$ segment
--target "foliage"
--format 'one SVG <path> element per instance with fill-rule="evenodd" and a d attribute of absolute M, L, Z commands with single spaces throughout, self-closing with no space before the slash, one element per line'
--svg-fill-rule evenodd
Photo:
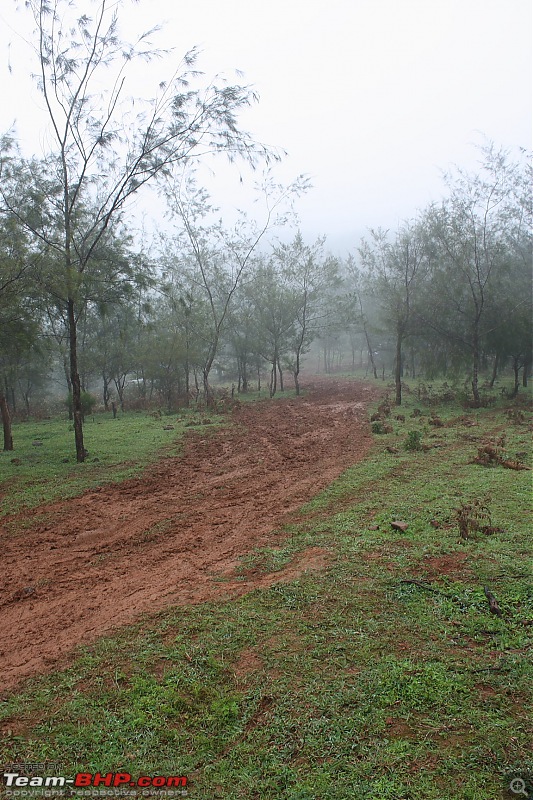
<path fill-rule="evenodd" d="M 509 300 L 499 291 L 508 282 L 515 283 L 523 260 L 531 261 L 531 190 L 528 186 L 528 168 L 523 159 L 512 161 L 506 152 L 489 143 L 481 149 L 482 163 L 478 174 L 469 174 L 459 169 L 445 176 L 450 195 L 439 205 L 430 207 L 425 216 L 426 234 L 433 265 L 421 317 L 426 327 L 436 332 L 439 338 L 449 341 L 456 350 L 467 355 L 471 362 L 471 384 L 473 400 L 478 407 L 481 403 L 479 380 L 483 348 L 492 339 L 494 345 L 497 339 L 511 334 L 513 312 L 509 308 Z M 517 298 L 517 303 L 510 303 L 518 309 L 527 309 L 528 302 Z"/>
<path fill-rule="evenodd" d="M 490 532 L 492 528 L 490 511 L 488 507 L 488 500 L 483 501 L 477 498 L 469 502 L 464 503 L 456 510 L 457 520 L 460 535 L 463 539 L 467 539 L 471 538 L 472 534 L 479 531 L 484 533 Z"/>
<path fill-rule="evenodd" d="M 82 413 L 84 418 L 90 415 L 97 403 L 97 398 L 89 392 L 82 391 L 81 396 L 81 403 Z M 69 415 L 72 414 L 73 402 L 72 394 L 69 394 L 65 401 L 65 405 L 69 411 Z"/>
<path fill-rule="evenodd" d="M 423 449 L 422 444 L 422 435 L 421 431 L 415 430 L 411 430 L 408 434 L 406 439 L 404 443 L 404 448 L 409 451 L 419 451 Z"/>
<path fill-rule="evenodd" d="M 256 254 L 265 235 L 285 224 L 290 217 L 293 200 L 308 190 L 308 180 L 301 176 L 287 187 L 274 182 L 267 173 L 262 185 L 256 187 L 265 202 L 264 220 L 257 222 L 241 212 L 237 222 L 230 230 L 223 225 L 222 220 L 209 224 L 208 220 L 217 210 L 210 205 L 207 193 L 197 187 L 194 176 L 188 174 L 187 179 L 166 188 L 169 216 L 178 224 L 178 232 L 173 241 L 165 240 L 166 247 L 173 255 L 166 259 L 172 282 L 181 286 L 182 303 L 187 296 L 203 308 L 202 324 L 196 335 L 204 341 L 203 358 L 200 364 L 205 396 L 210 397 L 209 377 L 231 318 L 232 310 L 238 300 L 240 286 L 250 275 L 258 258 Z"/>
<path fill-rule="evenodd" d="M 206 154 L 224 152 L 231 161 L 240 155 L 251 164 L 276 156 L 237 126 L 237 114 L 256 98 L 248 87 L 211 82 L 204 88 L 190 88 L 200 75 L 195 69 L 198 53 L 194 50 L 187 53 L 169 81 L 161 81 L 152 99 L 142 101 L 124 96 L 128 69 L 133 61 L 153 61 L 162 54 L 149 41 L 155 30 L 144 32 L 133 45 L 120 39 L 118 31 L 118 4 L 109 5 L 105 0 L 97 1 L 94 18 L 78 14 L 75 5 L 67 0 L 29 0 L 26 4 L 36 24 L 34 47 L 38 70 L 38 83 L 51 127 L 50 148 L 42 160 L 18 158 L 13 146 L 1 159 L 3 209 L 9 220 L 19 221 L 46 261 L 56 263 L 53 296 L 59 305 L 68 336 L 69 382 L 73 397 L 74 429 L 77 461 L 84 461 L 81 390 L 78 356 L 78 323 L 89 299 L 83 286 L 110 231 L 121 218 L 130 199 L 145 185 Z M 112 276 L 106 271 L 105 280 L 124 279 L 124 263 Z M 5 139 L 4 150 L 12 143 Z"/>
<path fill-rule="evenodd" d="M 392 427 L 383 420 L 381 419 L 373 421 L 371 427 L 372 433 L 377 434 L 387 434 L 392 432 Z"/>
<path fill-rule="evenodd" d="M 359 253 L 362 266 L 365 271 L 365 280 L 371 292 L 376 295 L 381 306 L 381 325 L 395 337 L 395 371 L 396 405 L 402 405 L 402 348 L 405 338 L 413 334 L 413 321 L 416 317 L 421 294 L 429 271 L 428 251 L 425 245 L 423 232 L 420 223 L 404 224 L 391 243 L 386 230 L 371 230 L 371 241 L 362 240 Z"/>

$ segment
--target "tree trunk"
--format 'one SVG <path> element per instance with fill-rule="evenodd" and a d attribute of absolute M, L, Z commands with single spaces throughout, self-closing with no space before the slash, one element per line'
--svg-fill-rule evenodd
<path fill-rule="evenodd" d="M 109 405 L 110 395 L 109 388 L 110 382 L 105 373 L 102 374 L 103 386 L 103 400 L 105 412 L 109 410 Z"/>
<path fill-rule="evenodd" d="M 295 366 L 293 371 L 295 386 L 296 396 L 300 395 L 299 373 L 300 371 L 300 353 L 297 351 L 296 356 Z"/>
<path fill-rule="evenodd" d="M 473 337 L 473 358 L 472 381 L 472 390 L 474 403 L 474 407 L 479 408 L 481 405 L 481 400 L 479 390 L 479 362 L 480 358 L 479 343 L 479 332 L 476 324 Z"/>
<path fill-rule="evenodd" d="M 513 359 L 514 386 L 512 392 L 511 397 L 514 398 L 518 395 L 519 387 L 519 374 L 520 366 L 519 358 L 514 356 Z"/>
<path fill-rule="evenodd" d="M 374 378 L 378 379 L 377 369 L 375 363 L 371 344 L 369 336 L 365 325 L 365 329 L 364 329 L 367 346 L 369 358 L 372 367 Z"/>
<path fill-rule="evenodd" d="M 397 331 L 396 348 L 395 373 L 395 390 L 396 388 L 395 405 L 400 406 L 402 402 L 402 387 L 401 383 L 402 373 L 402 343 L 403 335 L 401 331 Z"/>
<path fill-rule="evenodd" d="M 526 359 L 524 363 L 523 368 L 522 383 L 523 387 L 527 387 L 528 385 L 528 378 L 530 373 L 531 367 L 531 361 L 530 359 Z"/>
<path fill-rule="evenodd" d="M 219 336 L 219 330 L 218 328 L 213 342 L 211 342 L 206 360 L 202 369 L 203 377 L 203 385 L 206 407 L 210 407 L 214 405 L 214 397 L 213 392 L 209 383 L 209 377 L 218 348 Z"/>
<path fill-rule="evenodd" d="M 282 369 L 280 364 L 279 357 L 277 361 L 277 366 L 279 373 L 279 377 L 280 391 L 284 393 L 284 382 Z"/>
<path fill-rule="evenodd" d="M 6 386 L 6 391 L 10 396 L 11 408 L 14 415 L 17 411 L 16 396 L 15 390 L 13 385 L 9 387 Z"/>
<path fill-rule="evenodd" d="M 247 367 L 245 363 L 243 366 L 241 385 L 241 389 L 242 393 L 247 393 L 248 391 L 248 380 Z"/>
<path fill-rule="evenodd" d="M 11 423 L 11 419 L 7 402 L 4 392 L 0 390 L 0 415 L 2 419 L 3 429 L 3 451 L 14 451 Z"/>
<path fill-rule="evenodd" d="M 300 396 L 300 386 L 299 382 L 298 373 L 295 369 L 292 375 L 294 375 L 294 379 L 296 396 Z"/>
<path fill-rule="evenodd" d="M 70 376 L 70 372 L 67 357 L 65 353 L 63 356 L 63 365 L 67 387 L 67 395 L 70 397 L 72 394 L 72 384 Z M 68 418 L 71 422 L 73 418 L 72 405 L 69 401 L 68 406 Z"/>
<path fill-rule="evenodd" d="M 186 352 L 184 366 L 185 388 L 186 406 L 188 409 L 190 402 L 190 356 L 189 358 L 190 350 L 190 342 L 188 326 L 186 328 Z"/>
<path fill-rule="evenodd" d="M 359 305 L 363 326 L 367 347 L 370 362 L 372 366 L 374 378 L 376 379 L 378 378 L 377 371 L 374 359 L 372 347 L 367 327 L 367 321 L 363 311 L 361 296 L 359 294 Z"/>
<path fill-rule="evenodd" d="M 278 359 L 277 350 L 273 354 L 271 376 L 269 390 L 269 395 L 272 399 L 276 393 L 277 389 L 277 365 Z"/>
<path fill-rule="evenodd" d="M 244 393 L 248 392 L 249 379 L 248 376 L 248 365 L 247 358 L 241 358 L 241 368 L 240 372 L 241 378 L 241 386 L 240 391 Z"/>
<path fill-rule="evenodd" d="M 203 376 L 203 391 L 205 403 L 207 408 L 210 407 L 212 400 L 212 395 L 211 388 L 209 384 L 208 375 L 204 371 Z"/>
<path fill-rule="evenodd" d="M 124 393 L 126 377 L 127 376 L 123 375 L 118 378 L 114 378 L 114 381 L 118 396 L 119 399 L 120 409 L 123 414 L 125 410 L 124 401 Z"/>
<path fill-rule="evenodd" d="M 243 355 L 237 355 L 238 378 L 238 382 L 237 389 L 238 394 L 245 393 L 248 391 L 248 370 L 246 357 L 241 356 Z"/>
<path fill-rule="evenodd" d="M 74 300 L 70 298 L 67 305 L 69 335 L 70 377 L 72 389 L 72 397 L 73 421 L 75 438 L 76 456 L 77 462 L 81 463 L 85 461 L 86 453 L 84 446 L 83 433 L 83 420 L 81 400 L 81 386 L 77 360 L 77 329 L 74 306 Z"/>
<path fill-rule="evenodd" d="M 492 373 L 490 383 L 490 388 L 493 388 L 497 376 L 499 364 L 499 353 L 496 353 L 494 360 Z"/>

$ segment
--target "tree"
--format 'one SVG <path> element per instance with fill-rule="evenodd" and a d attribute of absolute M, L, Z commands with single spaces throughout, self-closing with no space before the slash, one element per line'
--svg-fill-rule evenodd
<path fill-rule="evenodd" d="M 239 287 L 251 266 L 260 244 L 270 230 L 285 224 L 291 213 L 292 200 L 307 190 L 309 182 L 302 175 L 287 187 L 275 183 L 269 175 L 256 188 L 264 200 L 265 208 L 263 219 L 257 224 L 241 211 L 237 222 L 230 228 L 226 227 L 221 219 L 213 223 L 208 220 L 219 210 L 211 207 L 207 191 L 197 188 L 193 175 L 189 175 L 185 180 L 168 188 L 167 197 L 171 217 L 177 221 L 181 228 L 174 240 L 175 262 L 177 270 L 188 272 L 192 284 L 200 289 L 206 305 L 209 320 L 204 333 L 205 355 L 202 370 L 203 387 L 207 404 L 211 399 L 209 378 L 214 361 L 219 351 L 221 340 L 229 321 L 230 312 Z"/>
<path fill-rule="evenodd" d="M 96 375 L 102 380 L 104 408 L 108 410 L 111 388 L 114 384 L 122 410 L 124 410 L 124 390 L 127 376 L 136 366 L 136 354 L 139 332 L 139 298 L 152 284 L 152 266 L 146 259 L 130 249 L 131 242 L 123 231 L 109 230 L 94 253 L 90 268 L 84 276 L 83 289 L 80 293 L 80 306 L 82 310 L 78 322 L 80 345 L 80 373 L 82 388 L 88 390 L 88 380 Z"/>
<path fill-rule="evenodd" d="M 323 311 L 329 300 L 328 294 L 338 285 L 338 263 L 334 258 L 325 256 L 324 251 L 325 237 L 317 239 L 312 246 L 306 245 L 299 230 L 291 242 L 277 247 L 274 251 L 274 258 L 278 264 L 281 277 L 286 286 L 285 301 L 289 299 L 293 317 L 288 344 L 289 351 L 286 357 L 294 379 L 296 394 L 300 394 L 299 377 L 302 357 L 309 349 L 323 322 Z"/>
<path fill-rule="evenodd" d="M 492 288 L 487 300 L 487 318 L 489 326 L 484 335 L 483 344 L 488 353 L 494 354 L 494 361 L 491 385 L 493 385 L 498 372 L 510 358 L 514 376 L 513 397 L 519 392 L 519 371 L 523 368 L 523 385 L 527 387 L 528 373 L 532 358 L 532 323 L 533 315 L 531 263 L 510 252 L 506 260 L 505 269 L 500 270 L 494 280 Z"/>
<path fill-rule="evenodd" d="M 237 383 L 237 393 L 248 393 L 251 369 L 261 363 L 258 329 L 254 308 L 250 303 L 246 291 L 246 286 L 241 285 L 235 297 L 235 302 L 231 310 L 228 321 L 228 335 L 229 343 L 236 361 Z"/>
<path fill-rule="evenodd" d="M 7 451 L 14 449 L 8 398 L 9 388 L 14 400 L 14 387 L 16 368 L 22 357 L 26 356 L 35 344 L 39 330 L 40 314 L 35 302 L 33 290 L 33 255 L 30 250 L 24 232 L 14 219 L 2 219 L 0 227 L 0 415 L 3 427 L 3 449 Z M 11 386 L 9 379 L 12 375 Z"/>
<path fill-rule="evenodd" d="M 379 300 L 383 313 L 383 322 L 386 329 L 391 331 L 395 338 L 395 405 L 402 405 L 402 348 L 405 338 L 411 334 L 414 315 L 414 305 L 420 293 L 421 287 L 427 273 L 427 261 L 426 252 L 419 228 L 414 224 L 405 223 L 397 232 L 395 238 L 391 241 L 387 232 L 381 229 L 371 230 L 371 241 L 363 240 L 359 249 L 362 264 L 367 273 L 368 280 Z"/>
<path fill-rule="evenodd" d="M 175 269 L 172 253 L 164 261 L 164 282 L 160 287 L 160 300 L 155 303 L 148 330 L 139 349 L 139 362 L 142 366 L 143 375 L 163 396 L 170 411 L 176 393 L 189 405 L 191 392 L 190 382 L 192 371 L 195 375 L 205 361 L 209 337 L 209 310 L 198 286 L 194 284 L 188 271 Z"/>
<path fill-rule="evenodd" d="M 524 205 L 524 181 L 523 168 L 519 161 L 512 162 L 507 153 L 490 144 L 481 148 L 482 159 L 480 171 L 474 175 L 458 169 L 445 177 L 450 193 L 440 206 L 431 207 L 426 214 L 427 229 L 435 257 L 432 272 L 432 282 L 427 301 L 427 312 L 424 316 L 426 324 L 440 335 L 456 343 L 470 356 L 473 404 L 477 407 L 481 404 L 479 385 L 479 375 L 486 335 L 498 322 L 490 317 L 491 297 L 502 275 L 510 269 L 514 256 L 514 244 L 522 240 L 526 217 Z"/>
<path fill-rule="evenodd" d="M 232 159 L 239 155 L 252 162 L 272 154 L 237 127 L 237 113 L 257 98 L 249 87 L 210 83 L 204 90 L 190 88 L 199 73 L 195 72 L 196 50 L 188 52 L 169 82 L 161 82 L 155 96 L 148 102 L 125 98 L 127 69 L 135 59 L 151 61 L 161 54 L 150 43 L 151 30 L 141 35 L 135 45 L 122 41 L 118 32 L 118 3 L 111 0 L 94 0 L 94 19 L 85 14 L 76 18 L 76 7 L 68 0 L 26 0 L 36 24 L 36 54 L 39 66 L 38 83 L 51 126 L 53 144 L 41 163 L 21 162 L 16 170 L 6 158 L 2 165 L 2 194 L 6 210 L 18 219 L 46 250 L 53 252 L 61 269 L 65 287 L 76 457 L 79 462 L 85 460 L 78 353 L 79 284 L 99 243 L 114 219 L 122 217 L 129 199 L 145 185 L 176 167 L 208 153 L 224 152 Z M 21 206 L 20 197 L 28 198 Z"/>
<path fill-rule="evenodd" d="M 279 380 L 283 392 L 283 377 L 281 359 L 290 352 L 290 344 L 296 333 L 295 326 L 296 312 L 292 288 L 277 259 L 263 256 L 258 262 L 252 278 L 247 283 L 245 290 L 249 305 L 253 308 L 257 332 L 258 344 L 262 358 L 270 365 L 269 397 L 276 395 Z"/>
<path fill-rule="evenodd" d="M 354 256 L 350 254 L 346 262 L 346 279 L 349 287 L 346 299 L 346 304 L 348 315 L 353 316 L 353 323 L 350 327 L 350 335 L 351 341 L 353 336 L 363 334 L 367 352 L 374 378 L 378 378 L 376 365 L 374 355 L 373 345 L 370 338 L 370 325 L 367 313 L 367 306 L 369 298 L 365 298 L 364 293 L 364 276 L 356 263 Z M 354 362 L 353 343 L 352 341 L 352 367 L 355 366 Z"/>

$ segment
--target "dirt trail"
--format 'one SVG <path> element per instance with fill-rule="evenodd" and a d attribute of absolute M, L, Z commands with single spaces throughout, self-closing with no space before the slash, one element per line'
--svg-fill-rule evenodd
<path fill-rule="evenodd" d="M 256 547 L 273 541 L 273 530 L 289 520 L 290 514 L 337 477 L 349 465 L 363 457 L 371 442 L 366 407 L 379 393 L 377 388 L 347 381 L 316 382 L 304 398 L 243 405 L 234 412 L 233 425 L 223 430 L 189 433 L 183 457 L 166 458 L 137 479 L 91 491 L 78 498 L 40 508 L 24 515 L 36 524 L 15 535 L 0 527 L 0 544 L 3 555 L 0 613 L 1 624 L 0 661 L 1 689 L 11 689 L 23 678 L 60 666 L 78 644 L 85 644 L 147 612 L 154 612 L 172 604 L 194 603 L 243 593 L 279 581 L 279 574 L 254 576 L 245 581 L 231 580 L 241 557 Z M 302 562 L 294 567 L 296 574 L 306 567 Z"/>

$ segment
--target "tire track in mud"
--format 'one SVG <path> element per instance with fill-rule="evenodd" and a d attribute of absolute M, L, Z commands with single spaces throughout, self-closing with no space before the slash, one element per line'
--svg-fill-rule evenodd
<path fill-rule="evenodd" d="M 284 574 L 249 576 L 246 581 L 231 579 L 241 558 L 253 549 L 279 540 L 279 529 L 301 505 L 332 482 L 347 466 L 364 457 L 372 441 L 366 406 L 380 395 L 377 387 L 349 381 L 316 381 L 304 397 L 241 405 L 233 415 L 233 424 L 220 430 L 187 434 L 183 456 L 165 459 L 150 467 L 140 478 L 90 491 L 79 497 L 24 513 L 36 523 L 15 536 L 0 528 L 3 561 L 0 600 L 1 639 L 0 648 L 0 673 L 3 690 L 11 689 L 24 678 L 64 665 L 77 645 L 86 644 L 145 613 L 156 612 L 169 605 L 195 603 L 241 595 L 253 589 L 293 577 L 306 568 L 304 557 Z"/>

